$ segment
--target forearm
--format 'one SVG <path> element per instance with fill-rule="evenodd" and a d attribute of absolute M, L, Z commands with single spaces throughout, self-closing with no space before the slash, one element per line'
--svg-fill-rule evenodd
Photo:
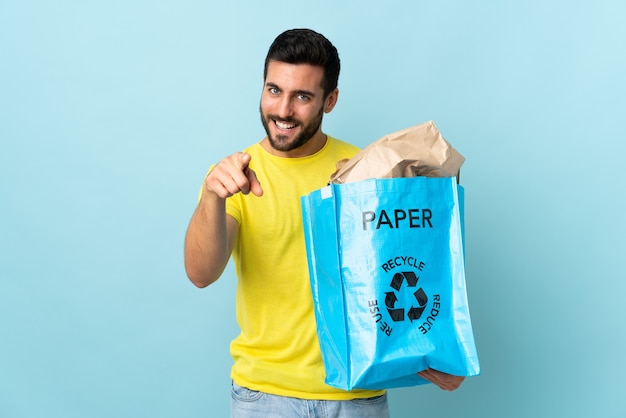
<path fill-rule="evenodd" d="M 186 272 L 190 280 L 198 287 L 206 287 L 218 279 L 227 265 L 232 247 L 229 237 L 227 216 L 225 212 L 225 200 L 205 191 L 190 221 L 185 238 L 184 253 L 184 260 Z"/>
<path fill-rule="evenodd" d="M 238 222 L 233 218 L 225 214 L 225 200 L 236 193 L 251 194 L 261 196 L 263 191 L 254 171 L 248 167 L 251 158 L 249 154 L 239 152 L 223 159 L 215 165 L 205 179 L 202 196 L 189 224 L 185 240 L 185 266 L 188 277 L 197 287 L 205 287 L 217 280 L 225 268 L 233 248 L 238 231 Z"/>

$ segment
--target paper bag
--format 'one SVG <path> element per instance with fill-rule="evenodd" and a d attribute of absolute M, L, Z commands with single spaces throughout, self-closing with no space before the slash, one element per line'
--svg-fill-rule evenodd
<path fill-rule="evenodd" d="M 408 177 L 422 176 L 427 177 L 453 177 L 458 175 L 460 168 L 464 161 L 464 157 L 449 144 L 442 136 L 432 120 L 385 136 L 367 146 L 351 159 L 344 163 L 331 177 L 330 182 L 340 184 L 372 178 Z"/>

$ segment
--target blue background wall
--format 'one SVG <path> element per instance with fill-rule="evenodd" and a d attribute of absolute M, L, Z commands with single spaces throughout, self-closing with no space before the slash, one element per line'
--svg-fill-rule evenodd
<path fill-rule="evenodd" d="M 414 1 L 224 2 L 218 7 L 202 1 L 70 1 L 45 2 L 0 0 L 0 417 L 224 417 L 229 413 L 229 340 L 238 333 L 233 316 L 234 276 L 232 266 L 213 287 L 199 291 L 186 280 L 182 263 L 182 241 L 207 165 L 262 138 L 258 112 L 264 54 L 276 34 L 291 27 L 311 27 L 327 35 L 340 50 L 343 66 L 338 107 L 325 119 L 325 131 L 364 147 L 384 134 L 433 119 L 447 139 L 466 156 L 462 179 L 467 194 L 466 213 L 468 294 L 483 373 L 452 394 L 426 387 L 391 390 L 393 417 L 552 417 L 626 417 L 623 377 L 626 373 L 626 334 L 624 296 L 626 292 L 623 163 L 626 152 L 624 125 L 626 110 L 626 4 L 622 1 Z"/>

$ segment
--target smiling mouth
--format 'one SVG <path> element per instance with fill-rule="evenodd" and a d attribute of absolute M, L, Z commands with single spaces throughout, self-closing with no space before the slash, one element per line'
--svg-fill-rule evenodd
<path fill-rule="evenodd" d="M 274 120 L 274 122 L 277 128 L 281 130 L 290 130 L 296 127 L 297 125 L 296 123 L 280 121 L 278 120 Z"/>

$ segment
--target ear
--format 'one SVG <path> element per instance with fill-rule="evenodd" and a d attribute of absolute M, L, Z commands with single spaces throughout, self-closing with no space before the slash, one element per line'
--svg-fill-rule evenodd
<path fill-rule="evenodd" d="M 336 88 L 326 97 L 324 107 L 324 113 L 328 113 L 332 111 L 336 104 L 338 99 L 339 90 Z"/>

